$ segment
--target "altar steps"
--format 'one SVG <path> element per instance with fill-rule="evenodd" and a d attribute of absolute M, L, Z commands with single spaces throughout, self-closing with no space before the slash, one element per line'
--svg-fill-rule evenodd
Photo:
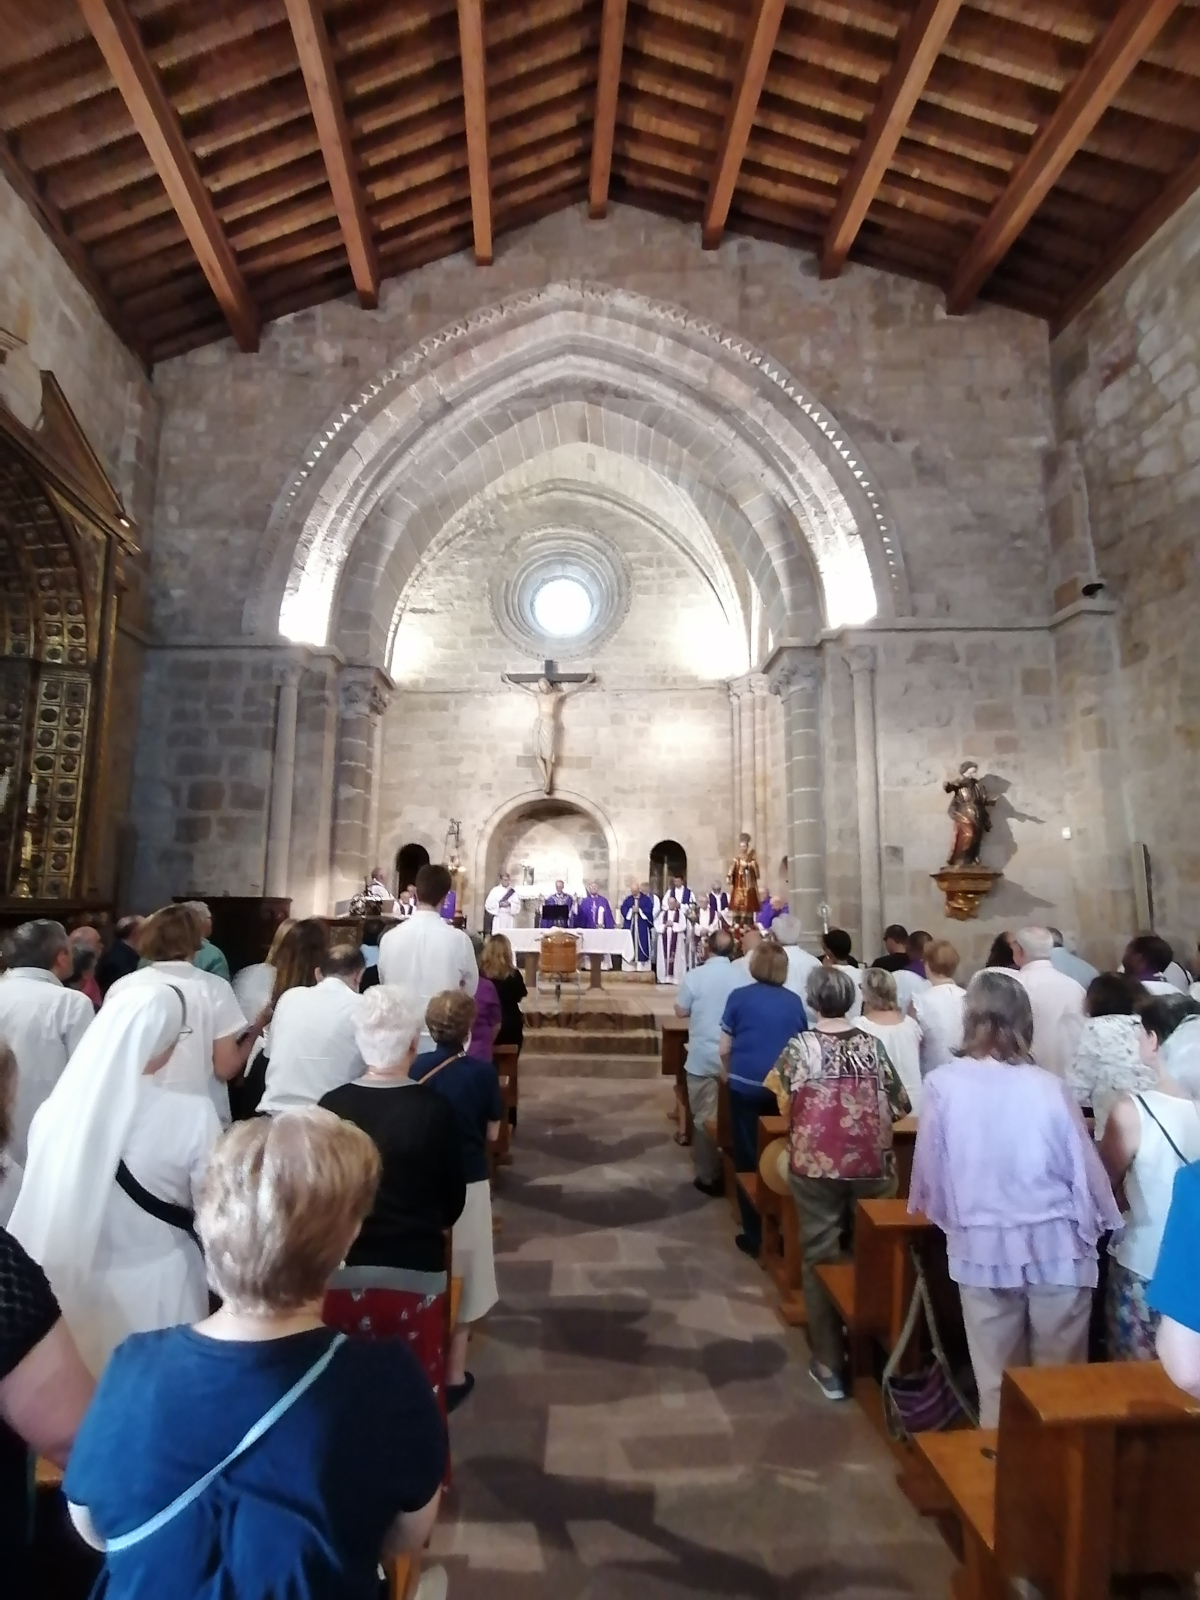
<path fill-rule="evenodd" d="M 557 1005 L 551 995 L 531 996 L 524 1007 L 526 1020 L 524 1047 L 521 1058 L 521 1073 L 536 1076 L 597 1076 L 630 1079 L 657 1077 L 660 1072 L 661 1036 L 658 1023 L 665 1010 L 666 995 L 654 995 L 653 1008 L 630 995 L 607 996 L 590 993 L 581 998 L 565 994 Z"/>

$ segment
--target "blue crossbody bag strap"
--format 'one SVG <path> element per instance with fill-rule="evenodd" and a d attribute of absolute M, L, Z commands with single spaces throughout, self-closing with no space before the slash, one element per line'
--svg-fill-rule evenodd
<path fill-rule="evenodd" d="M 106 1554 L 118 1553 L 141 1542 L 165 1526 L 197 1500 L 217 1478 L 223 1472 L 268 1432 L 320 1377 L 329 1366 L 338 1350 L 347 1340 L 347 1336 L 339 1333 L 321 1356 L 303 1375 L 246 1433 L 234 1448 L 208 1472 L 152 1518 L 128 1533 L 109 1539 L 106 1543 Z"/>

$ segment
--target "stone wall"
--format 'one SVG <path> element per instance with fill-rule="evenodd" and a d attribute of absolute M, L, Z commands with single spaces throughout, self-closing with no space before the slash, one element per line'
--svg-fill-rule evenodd
<path fill-rule="evenodd" d="M 1076 797 L 1100 844 L 1101 896 L 1113 901 L 1129 926 L 1132 916 L 1127 844 L 1133 838 L 1149 846 L 1157 924 L 1182 953 L 1193 954 L 1200 925 L 1200 852 L 1193 803 L 1200 772 L 1200 199 L 1197 195 L 1054 342 L 1052 356 L 1059 429 L 1064 451 L 1059 541 L 1070 554 L 1056 578 L 1064 602 L 1088 579 L 1101 578 L 1117 612 L 1109 625 L 1078 636 L 1059 676 L 1072 683 L 1080 715 L 1067 735 L 1081 735 L 1072 770 L 1081 775 Z M 1112 681 L 1108 703 L 1095 689 Z"/>
<path fill-rule="evenodd" d="M 159 398 L 146 373 L 114 332 L 26 206 L 0 176 L 0 325 L 27 342 L 29 356 L 38 368 L 52 371 L 134 518 L 143 547 L 148 545 L 153 526 L 159 419 Z"/>
<path fill-rule="evenodd" d="M 939 290 L 862 267 L 850 266 L 835 284 L 820 281 L 814 256 L 768 242 L 731 238 L 716 252 L 701 252 L 694 227 L 616 205 L 603 223 L 589 223 L 584 206 L 556 214 L 497 242 L 496 264 L 482 271 L 466 253 L 386 283 L 375 313 L 345 299 L 284 318 L 265 329 L 259 354 L 243 356 L 227 341 L 160 365 L 154 379 L 165 405 L 157 525 L 156 610 L 163 632 L 191 637 L 225 636 L 239 619 L 271 508 L 320 429 L 379 372 L 422 338 L 517 291 L 580 277 L 629 289 L 687 310 L 768 351 L 839 417 L 860 443 L 901 535 L 915 609 L 921 615 L 1021 621 L 1048 610 L 1043 455 L 1054 444 L 1045 324 L 1005 309 L 984 306 L 967 318 L 947 318 Z"/>

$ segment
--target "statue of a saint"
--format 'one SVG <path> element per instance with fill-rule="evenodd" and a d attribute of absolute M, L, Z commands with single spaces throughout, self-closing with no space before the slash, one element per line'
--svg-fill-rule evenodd
<path fill-rule="evenodd" d="M 536 714 L 533 740 L 535 757 L 542 775 L 544 793 L 550 795 L 553 791 L 554 768 L 556 763 L 560 709 L 565 698 L 575 690 L 563 687 L 565 681 L 581 687 L 597 681 L 594 673 L 557 677 L 553 680 L 545 674 L 530 682 L 521 675 L 503 674 L 503 681 L 535 696 Z"/>
<path fill-rule="evenodd" d="M 759 868 L 749 833 L 744 832 L 739 836 L 738 849 L 727 876 L 730 885 L 729 908 L 736 922 L 751 922 L 761 905 L 759 890 L 760 874 Z"/>
<path fill-rule="evenodd" d="M 991 828 L 989 809 L 995 802 L 988 795 L 978 776 L 978 767 L 974 761 L 961 763 L 958 776 L 945 780 L 943 789 L 953 797 L 948 810 L 954 828 L 951 849 L 946 865 L 950 867 L 978 866 L 983 837 Z"/>

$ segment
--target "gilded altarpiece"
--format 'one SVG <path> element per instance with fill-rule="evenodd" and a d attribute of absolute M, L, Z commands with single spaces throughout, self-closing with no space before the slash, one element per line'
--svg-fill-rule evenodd
<path fill-rule="evenodd" d="M 112 715 L 113 659 L 120 594 L 128 580 L 127 565 L 136 552 L 129 518 L 51 375 L 42 373 L 41 414 L 32 428 L 0 402 L 0 875 L 0 891 L 10 916 L 25 902 L 30 912 L 56 904 L 63 908 L 110 903 L 115 889 L 111 801 L 124 785 L 111 775 L 106 727 Z"/>

